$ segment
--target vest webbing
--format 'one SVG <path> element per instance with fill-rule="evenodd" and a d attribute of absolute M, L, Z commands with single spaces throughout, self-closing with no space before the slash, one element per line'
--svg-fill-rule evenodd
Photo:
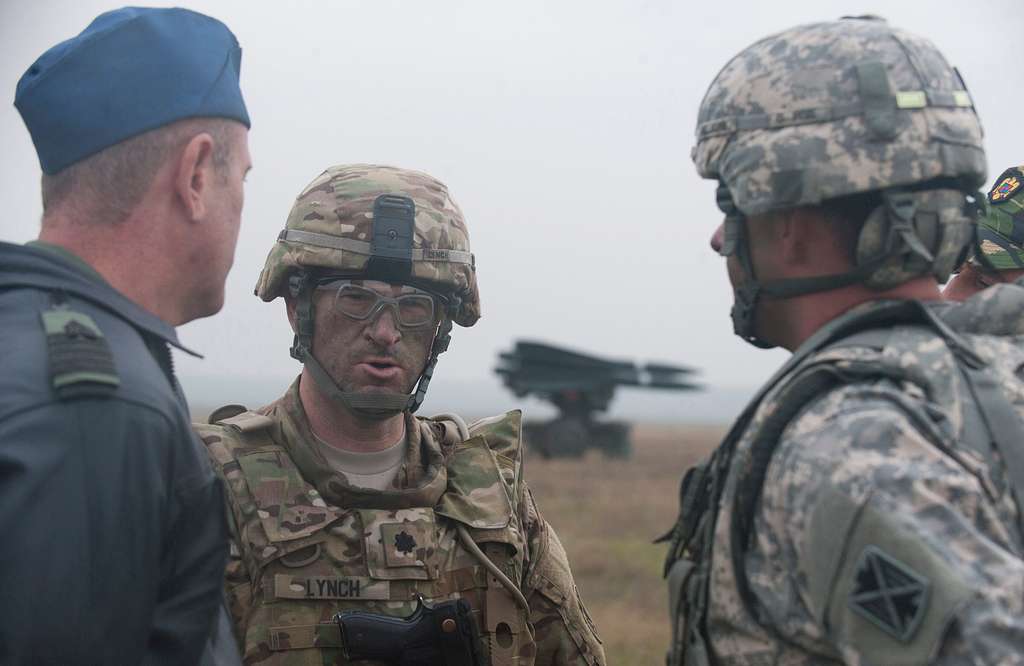
<path fill-rule="evenodd" d="M 521 647 L 515 639 L 507 645 L 501 645 L 495 634 L 499 624 L 507 624 L 516 636 L 529 633 L 527 626 L 529 620 L 528 613 L 520 610 L 506 589 L 493 575 L 485 571 L 486 590 L 484 594 L 485 604 L 483 614 L 487 621 L 481 628 L 487 642 L 491 666 L 514 666 L 517 662 L 517 650 Z M 271 426 L 274 422 L 270 417 L 254 412 L 230 409 L 231 417 L 216 419 L 214 424 L 234 430 L 233 437 L 244 442 L 247 447 L 273 447 L 288 456 L 287 449 L 275 441 Z M 509 547 L 504 544 L 485 540 L 476 541 L 484 532 L 470 529 L 469 535 L 483 551 L 486 557 L 502 572 L 511 572 L 513 558 Z M 233 495 L 233 503 L 243 503 L 247 502 L 246 490 L 241 494 L 236 493 L 230 483 L 227 490 Z M 456 426 L 446 430 L 460 441 L 464 441 Z M 258 571 L 249 571 L 250 583 L 255 586 Z M 326 627 L 332 632 L 335 626 L 331 623 L 324 625 L 310 625 L 310 627 Z M 241 406 L 229 406 L 243 410 Z M 445 579 L 440 585 L 448 583 Z"/>
<path fill-rule="evenodd" d="M 887 304 L 864 315 L 821 330 L 764 385 L 734 424 L 721 445 L 708 461 L 687 471 L 680 488 L 681 507 L 694 507 L 681 513 L 673 532 L 664 574 L 678 578 L 687 574 L 696 577 L 697 586 L 686 591 L 675 590 L 670 583 L 672 613 L 676 613 L 679 592 L 687 594 L 692 616 L 686 621 L 686 635 L 676 635 L 680 625 L 673 620 L 673 638 L 669 664 L 678 664 L 678 650 L 686 643 L 687 666 L 716 663 L 706 637 L 711 563 L 715 529 L 726 480 L 737 445 L 765 396 L 811 355 L 826 349 L 854 346 L 884 349 L 894 325 L 915 325 L 933 331 L 949 347 L 972 399 L 966 410 L 961 443 L 985 462 L 992 462 L 995 453 L 1002 459 L 1018 515 L 1018 534 L 1024 534 L 1024 446 L 1024 424 L 980 359 L 963 340 L 919 301 L 906 301 Z M 866 365 L 861 372 L 838 372 L 836 368 L 824 362 L 802 370 L 783 388 L 778 410 L 765 420 L 750 448 L 751 465 L 748 473 L 738 484 L 731 528 L 732 565 L 740 594 L 747 608 L 757 608 L 743 565 L 743 556 L 749 545 L 752 524 L 770 461 L 785 429 L 794 418 L 815 399 L 846 384 L 884 378 L 913 382 L 915 378 L 892 367 Z M 701 551 L 694 571 L 672 570 L 672 566 L 696 539 Z M 761 625 L 764 630 L 785 642 L 772 627 Z"/>

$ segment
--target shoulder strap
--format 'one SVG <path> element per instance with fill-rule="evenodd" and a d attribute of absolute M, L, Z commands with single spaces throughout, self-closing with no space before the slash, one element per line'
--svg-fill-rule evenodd
<path fill-rule="evenodd" d="M 903 375 L 895 376 L 892 368 L 883 368 L 869 365 L 858 371 L 839 372 L 832 364 L 813 364 L 789 381 L 781 391 L 777 402 L 778 408 L 763 423 L 757 437 L 751 444 L 748 476 L 738 486 L 734 524 L 746 545 L 757 504 L 771 458 L 785 429 L 799 413 L 815 399 L 844 384 L 876 377 L 907 378 Z M 824 348 L 861 347 L 883 350 L 890 337 L 891 329 L 875 329 L 856 333 Z"/>
<path fill-rule="evenodd" d="M 275 441 L 275 422 L 271 417 L 254 412 L 246 411 L 211 424 L 194 424 L 218 473 L 224 480 L 230 506 L 239 527 L 256 517 L 269 540 L 277 544 L 294 541 L 320 531 L 340 517 L 345 510 L 327 504 L 313 484 L 304 478 L 285 447 Z M 255 564 L 257 557 L 248 543 L 242 543 L 241 547 L 250 573 L 257 571 Z"/>
<path fill-rule="evenodd" d="M 518 509 L 518 460 L 509 459 L 500 453 L 508 445 L 501 433 L 507 430 L 506 416 L 487 420 L 487 426 L 481 427 L 479 422 L 467 428 L 461 419 L 453 420 L 452 415 L 433 416 L 432 422 L 444 424 L 447 434 L 451 432 L 449 424 L 457 427 L 457 440 L 446 454 L 445 463 L 448 476 L 447 488 L 435 507 L 435 512 L 479 530 L 501 530 L 508 527 Z M 474 530 L 474 538 L 482 542 L 496 539 L 494 533 L 477 534 Z"/>
<path fill-rule="evenodd" d="M 204 443 L 214 464 L 222 468 L 225 474 L 234 472 L 239 466 L 237 455 L 250 449 L 257 449 L 275 445 L 270 436 L 271 428 L 275 423 L 272 419 L 259 413 L 247 410 L 244 406 L 231 404 L 216 408 L 208 418 L 208 423 L 193 423 L 193 427 Z"/>
<path fill-rule="evenodd" d="M 241 433 L 245 434 L 257 432 L 273 426 L 274 422 L 269 416 L 247 410 L 229 417 L 220 419 L 216 423 L 233 429 Z"/>
<path fill-rule="evenodd" d="M 1017 508 L 1019 531 L 1024 536 L 1024 445 L 1024 427 L 1017 412 L 997 385 L 990 373 L 986 373 L 980 368 L 960 363 L 959 368 L 970 392 L 983 428 L 965 429 L 966 442 L 971 448 L 979 451 L 987 458 L 992 458 L 992 452 L 997 452 L 1005 466 L 1006 474 Z"/>
<path fill-rule="evenodd" d="M 522 456 L 522 410 L 513 410 L 503 414 L 478 420 L 468 426 L 461 417 L 452 413 L 443 413 L 432 416 L 429 420 L 441 425 L 445 431 L 444 441 L 454 445 L 473 438 L 480 438 L 485 446 L 494 454 L 503 479 L 509 486 L 512 494 L 511 501 L 516 504 L 521 484 Z"/>
<path fill-rule="evenodd" d="M 461 476 L 476 477 L 490 465 L 496 465 L 501 476 L 474 493 L 474 501 L 469 511 L 460 511 L 459 506 L 446 492 L 437 512 L 456 521 L 456 531 L 462 545 L 488 572 L 484 601 L 485 633 L 490 637 L 502 623 L 513 628 L 513 639 L 506 644 L 496 640 L 490 641 L 490 660 L 494 665 L 509 666 L 516 663 L 521 641 L 532 640 L 525 628 L 530 614 L 530 607 L 517 582 L 511 579 L 513 552 L 508 546 L 520 550 L 523 544 L 503 542 L 493 530 L 481 529 L 467 530 L 462 523 L 472 526 L 505 527 L 511 519 L 511 512 L 516 512 L 520 442 L 520 412 L 516 410 L 507 414 L 478 421 L 468 427 L 461 418 L 453 414 L 436 415 L 430 419 L 445 425 L 447 433 L 451 434 L 450 423 L 457 431 L 457 444 L 480 438 L 479 446 L 457 449 L 449 460 L 449 488 L 459 488 Z M 476 523 L 470 514 L 489 506 L 499 510 L 490 512 L 499 516 L 505 508 L 507 518 L 485 525 L 486 520 Z M 493 488 L 504 484 L 510 488 Z M 497 501 L 499 496 L 506 501 Z"/>
<path fill-rule="evenodd" d="M 110 346 L 100 329 L 89 315 L 72 309 L 55 299 L 53 306 L 40 313 L 46 340 L 50 378 L 54 391 L 59 399 L 65 400 L 80 396 L 103 397 L 111 395 L 120 386 L 120 379 Z"/>

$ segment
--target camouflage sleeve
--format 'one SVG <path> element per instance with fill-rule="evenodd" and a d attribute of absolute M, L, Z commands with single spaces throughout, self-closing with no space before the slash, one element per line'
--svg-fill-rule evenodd
<path fill-rule="evenodd" d="M 886 389 L 847 387 L 824 396 L 787 427 L 769 469 L 755 526 L 758 558 L 747 559 L 751 585 L 774 624 L 795 642 L 813 645 L 847 663 L 977 663 L 1024 664 L 1024 563 L 1018 528 L 1006 518 L 1019 519 L 1009 491 L 989 477 L 987 468 L 967 452 L 955 450 L 945 422 L 926 419 L 905 394 L 890 385 Z"/>
<path fill-rule="evenodd" d="M 242 558 L 239 543 L 239 537 L 233 512 L 227 509 L 230 538 L 230 546 L 229 557 L 225 571 L 225 594 L 235 635 L 239 642 L 240 648 L 244 649 L 243 641 L 252 599 L 252 586 L 248 571 Z"/>
<path fill-rule="evenodd" d="M 244 650 L 244 637 L 252 604 L 252 584 L 243 554 L 238 526 L 243 511 L 232 498 L 238 496 L 245 483 L 244 479 L 240 473 L 225 473 L 225 467 L 231 465 L 238 470 L 231 449 L 226 444 L 226 431 L 222 426 L 199 423 L 194 423 L 193 428 L 204 444 L 211 464 L 224 486 L 224 507 L 229 539 L 229 555 L 224 574 L 224 596 L 231 619 L 232 627 L 240 648 Z"/>
<path fill-rule="evenodd" d="M 593 623 L 578 593 L 565 551 L 555 532 L 540 514 L 530 491 L 524 485 L 524 500 L 522 504 L 522 521 L 529 540 L 529 566 L 524 580 L 523 591 L 531 608 L 530 621 L 534 628 L 537 647 L 536 666 L 573 665 L 602 666 L 606 663 L 603 648 Z"/>

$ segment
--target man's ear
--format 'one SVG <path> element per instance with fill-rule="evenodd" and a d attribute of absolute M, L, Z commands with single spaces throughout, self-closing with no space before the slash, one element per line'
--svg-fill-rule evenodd
<path fill-rule="evenodd" d="M 295 299 L 289 294 L 284 296 L 288 319 L 294 334 L 297 333 L 297 316 Z"/>
<path fill-rule="evenodd" d="M 207 212 L 206 196 L 215 176 L 213 157 L 214 141 L 210 134 L 203 132 L 192 137 L 181 152 L 178 162 L 175 180 L 175 191 L 189 219 L 195 221 L 203 219 Z"/>

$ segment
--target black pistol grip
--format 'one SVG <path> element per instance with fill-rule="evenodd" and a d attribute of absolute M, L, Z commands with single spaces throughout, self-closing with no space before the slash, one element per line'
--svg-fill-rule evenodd
<path fill-rule="evenodd" d="M 368 659 L 386 662 L 398 666 L 485 666 L 484 657 L 478 624 L 469 604 L 463 599 L 442 602 L 428 607 L 421 598 L 415 611 L 406 618 L 402 618 L 360 611 L 347 611 L 336 614 L 334 618 L 340 628 L 343 648 L 346 658 L 352 660 Z"/>
<path fill-rule="evenodd" d="M 335 615 L 335 620 L 340 627 L 343 649 L 347 658 L 353 660 L 374 660 L 387 662 L 399 666 L 422 666 L 441 663 L 436 645 L 435 629 L 431 609 L 420 602 L 415 611 L 406 618 L 402 618 L 361 611 L 345 611 Z"/>

